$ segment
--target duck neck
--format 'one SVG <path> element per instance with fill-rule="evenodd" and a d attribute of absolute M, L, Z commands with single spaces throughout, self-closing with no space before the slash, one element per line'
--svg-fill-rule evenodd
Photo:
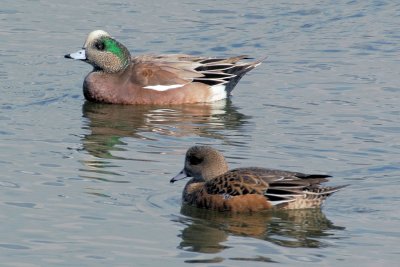
<path fill-rule="evenodd" d="M 123 71 L 128 67 L 131 61 L 131 56 L 128 50 L 123 46 L 121 47 L 122 53 L 118 55 L 119 63 L 115 68 L 110 71 L 113 73 L 115 73 Z"/>
<path fill-rule="evenodd" d="M 222 157 L 218 157 L 211 159 L 210 158 L 210 163 L 208 165 L 211 167 L 205 168 L 202 171 L 202 178 L 206 181 L 207 181 L 225 173 L 228 171 L 228 165 L 224 157 L 220 156 Z"/>
<path fill-rule="evenodd" d="M 124 71 L 129 65 L 131 61 L 131 56 L 129 51 L 124 45 L 113 39 L 107 39 L 104 41 L 108 47 L 108 52 L 112 53 L 115 57 L 109 60 L 114 62 L 108 65 L 106 70 L 105 68 L 104 70 L 105 72 L 112 73 L 116 73 Z"/>

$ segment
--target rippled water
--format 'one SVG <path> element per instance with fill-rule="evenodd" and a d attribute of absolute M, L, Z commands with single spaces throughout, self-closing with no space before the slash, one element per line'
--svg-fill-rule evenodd
<path fill-rule="evenodd" d="M 0 102 L 0 193 L 0 217 L 1 221 L 0 260 L 2 266 L 186 266 L 192 264 L 215 266 L 261 266 L 277 263 L 283 266 L 394 266 L 399 262 L 400 220 L 399 210 L 400 138 L 399 31 L 400 5 L 393 1 L 303 1 L 266 3 L 262 1 L 173 1 L 167 4 L 159 1 L 82 1 L 25 1 L 21 3 L 5 0 L 0 7 L 0 76 L 2 96 Z M 81 92 L 82 80 L 91 67 L 83 63 L 64 60 L 62 55 L 79 49 L 89 31 L 99 28 L 106 30 L 123 42 L 133 53 L 185 53 L 215 56 L 246 54 L 256 57 L 269 56 L 267 61 L 245 77 L 236 88 L 233 99 L 212 104 L 138 107 L 86 103 Z M 227 215 L 180 207 L 180 196 L 184 183 L 169 184 L 169 179 L 182 168 L 184 153 L 192 144 L 209 144 L 225 152 L 231 167 L 261 166 L 307 172 L 319 172 L 333 174 L 332 184 L 352 184 L 328 200 L 321 211 L 300 211 L 245 215 Z"/>

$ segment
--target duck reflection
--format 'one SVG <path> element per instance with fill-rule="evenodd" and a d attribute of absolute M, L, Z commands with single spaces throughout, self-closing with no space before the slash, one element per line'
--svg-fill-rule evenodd
<path fill-rule="evenodd" d="M 83 106 L 83 117 L 88 118 L 87 127 L 90 133 L 84 137 L 83 142 L 84 149 L 94 156 L 101 158 L 118 158 L 111 154 L 112 151 L 123 150 L 119 145 L 123 145 L 122 137 L 130 137 L 149 140 L 153 139 L 157 139 L 157 135 L 161 135 L 179 137 L 193 135 L 216 139 L 227 139 L 224 135 L 217 131 L 227 129 L 236 129 L 248 121 L 249 117 L 244 115 L 236 110 L 229 99 L 228 100 L 205 104 L 196 104 L 173 106 L 126 105 L 114 105 L 86 102 Z"/>
<path fill-rule="evenodd" d="M 181 249 L 191 251 L 206 253 L 216 253 L 228 247 L 221 244 L 231 235 L 250 237 L 268 241 L 280 246 L 289 247 L 317 248 L 327 246 L 327 244 L 321 239 L 333 235 L 332 230 L 343 230 L 344 227 L 335 226 L 332 222 L 327 219 L 320 209 L 288 210 L 273 211 L 260 213 L 248 214 L 232 214 L 215 212 L 184 205 L 181 210 L 181 214 L 186 216 L 179 221 L 187 226 L 181 234 L 182 241 L 179 246 Z"/>

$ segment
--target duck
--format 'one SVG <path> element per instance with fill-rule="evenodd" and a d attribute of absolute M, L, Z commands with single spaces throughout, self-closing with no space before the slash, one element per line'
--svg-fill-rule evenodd
<path fill-rule="evenodd" d="M 284 210 L 320 208 L 326 198 L 347 185 L 333 186 L 322 186 L 321 183 L 327 182 L 330 175 L 322 174 L 308 174 L 283 170 L 254 167 L 243 167 L 230 170 L 223 154 L 210 146 L 193 146 L 187 150 L 184 163 L 184 168 L 169 181 L 173 183 L 186 178 L 191 178 L 185 186 L 182 195 L 182 204 L 210 210 L 236 213 L 247 212 L 257 212 L 267 210 Z"/>
<path fill-rule="evenodd" d="M 226 58 L 220 58 L 204 57 L 181 54 L 141 55 L 132 57 L 127 48 L 104 30 L 93 30 L 87 37 L 82 49 L 74 53 L 66 54 L 65 58 L 83 61 L 92 65 L 93 69 L 85 78 L 83 84 L 83 93 L 87 101 L 114 104 L 153 104 L 157 105 L 170 104 L 202 103 L 218 101 L 229 97 L 234 87 L 245 74 L 262 63 L 266 59 L 264 58 L 251 62 L 242 61 L 250 58 L 245 55 Z"/>

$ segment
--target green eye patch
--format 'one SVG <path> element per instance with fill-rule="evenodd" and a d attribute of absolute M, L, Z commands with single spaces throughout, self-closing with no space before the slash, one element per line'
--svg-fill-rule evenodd
<path fill-rule="evenodd" d="M 105 50 L 114 54 L 123 61 L 124 61 L 125 57 L 123 50 L 121 48 L 117 42 L 118 41 L 112 40 L 114 39 L 105 38 L 103 42 L 105 46 Z"/>

